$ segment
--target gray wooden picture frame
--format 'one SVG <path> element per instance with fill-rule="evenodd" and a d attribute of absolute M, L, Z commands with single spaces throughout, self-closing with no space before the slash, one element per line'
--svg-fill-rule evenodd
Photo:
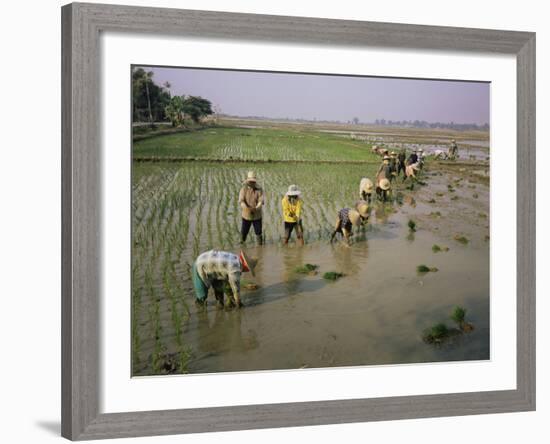
<path fill-rule="evenodd" d="M 74 440 L 283 427 L 535 410 L 535 33 L 307 18 L 76 3 L 62 7 L 62 436 Z M 345 47 L 381 47 L 509 54 L 517 57 L 517 386 L 515 390 L 310 402 L 118 413 L 99 412 L 100 256 L 101 235 L 100 216 L 101 161 L 100 156 L 100 33 L 106 31 L 206 37 L 258 41 L 274 41 L 318 44 Z"/>

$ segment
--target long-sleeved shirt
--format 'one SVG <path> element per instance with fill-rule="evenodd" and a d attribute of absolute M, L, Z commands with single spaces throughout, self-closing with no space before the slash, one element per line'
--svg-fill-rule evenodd
<path fill-rule="evenodd" d="M 262 207 L 265 202 L 265 200 L 262 188 L 256 184 L 245 183 L 239 193 L 238 203 L 242 210 L 242 218 L 246 220 L 257 220 L 262 218 Z"/>
<path fill-rule="evenodd" d="M 240 300 L 240 279 L 242 271 L 241 263 L 238 255 L 228 252 L 216 250 L 210 250 L 199 255 L 195 262 L 197 273 L 208 289 L 215 280 L 224 281 L 228 282 L 231 287 L 234 296 L 236 300 Z"/>
<path fill-rule="evenodd" d="M 299 198 L 295 199 L 293 204 L 290 200 L 287 195 L 282 200 L 282 204 L 283 216 L 285 222 L 294 223 L 298 222 L 300 220 L 302 207 L 302 200 Z"/>

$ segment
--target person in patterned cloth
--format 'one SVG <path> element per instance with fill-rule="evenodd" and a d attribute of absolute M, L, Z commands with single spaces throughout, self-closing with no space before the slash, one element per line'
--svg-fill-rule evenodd
<path fill-rule="evenodd" d="M 355 209 L 345 208 L 339 210 L 333 233 L 330 240 L 332 243 L 337 233 L 341 233 L 344 237 L 348 244 L 351 242 L 351 237 L 353 234 L 352 229 L 354 225 L 358 227 L 362 225 L 367 221 L 369 216 L 368 209 L 368 204 L 364 201 L 358 201 Z"/>
<path fill-rule="evenodd" d="M 242 272 L 250 272 L 255 277 L 254 270 L 257 264 L 257 260 L 249 258 L 244 251 L 240 251 L 239 255 L 230 252 L 215 250 L 211 250 L 200 254 L 195 261 L 192 268 L 192 278 L 196 296 L 196 303 L 203 306 L 206 302 L 209 288 L 212 287 L 219 307 L 224 307 L 224 292 L 226 285 L 230 286 L 233 298 L 227 302 L 233 304 L 237 307 L 242 307 L 242 303 L 240 299 L 240 280 Z"/>

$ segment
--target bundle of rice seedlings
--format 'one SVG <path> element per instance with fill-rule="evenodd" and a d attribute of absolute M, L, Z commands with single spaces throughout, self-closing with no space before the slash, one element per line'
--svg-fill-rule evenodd
<path fill-rule="evenodd" d="M 410 230 L 410 231 L 415 232 L 416 230 L 416 223 L 411 219 L 409 219 L 408 224 L 407 224 Z"/>
<path fill-rule="evenodd" d="M 344 276 L 344 274 L 342 273 L 332 271 L 324 273 L 323 278 L 327 280 L 335 281 Z"/>
<path fill-rule="evenodd" d="M 459 235 L 458 234 L 454 236 L 454 240 L 455 240 L 460 243 L 464 245 L 468 244 L 469 241 L 465 236 Z"/>
<path fill-rule="evenodd" d="M 429 267 L 423 264 L 417 266 L 417 272 L 420 273 L 436 272 L 439 270 L 435 267 Z"/>
<path fill-rule="evenodd" d="M 318 265 L 314 264 L 306 263 L 305 265 L 299 266 L 294 269 L 296 273 L 304 274 L 308 274 L 316 271 L 319 267 Z"/>
<path fill-rule="evenodd" d="M 450 331 L 446 324 L 442 323 L 438 323 L 425 330 L 423 334 L 423 340 L 427 343 L 440 343 L 450 335 Z"/>
<path fill-rule="evenodd" d="M 441 251 L 441 247 L 439 245 L 435 244 L 432 246 L 432 250 L 435 254 L 436 253 Z"/>

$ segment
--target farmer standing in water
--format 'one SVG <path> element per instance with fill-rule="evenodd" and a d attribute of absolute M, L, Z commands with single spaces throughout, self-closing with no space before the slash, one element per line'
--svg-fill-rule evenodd
<path fill-rule="evenodd" d="M 261 187 L 257 184 L 255 172 L 249 171 L 246 179 L 240 191 L 238 201 L 242 211 L 241 242 L 244 244 L 247 238 L 251 225 L 253 225 L 256 236 L 257 243 L 262 246 L 263 242 L 262 229 L 262 207 L 265 202 L 263 191 Z"/>
<path fill-rule="evenodd" d="M 300 197 L 301 193 L 296 185 L 290 185 L 287 192 L 281 201 L 282 207 L 284 223 L 285 237 L 283 243 L 286 245 L 289 241 L 293 230 L 296 230 L 297 241 L 299 245 L 304 245 L 303 230 L 301 217 L 302 205 L 302 200 Z"/>
<path fill-rule="evenodd" d="M 211 250 L 200 254 L 192 266 L 192 279 L 195 291 L 197 305 L 205 305 L 210 287 L 214 288 L 214 293 L 218 307 L 222 308 L 224 305 L 224 296 L 225 288 L 228 284 L 231 288 L 232 298 L 228 300 L 230 306 L 234 305 L 238 308 L 243 306 L 240 299 L 240 280 L 242 272 L 251 272 L 253 276 L 257 260 L 249 258 L 245 252 L 241 251 L 239 255 L 228 252 L 215 250 Z"/>

